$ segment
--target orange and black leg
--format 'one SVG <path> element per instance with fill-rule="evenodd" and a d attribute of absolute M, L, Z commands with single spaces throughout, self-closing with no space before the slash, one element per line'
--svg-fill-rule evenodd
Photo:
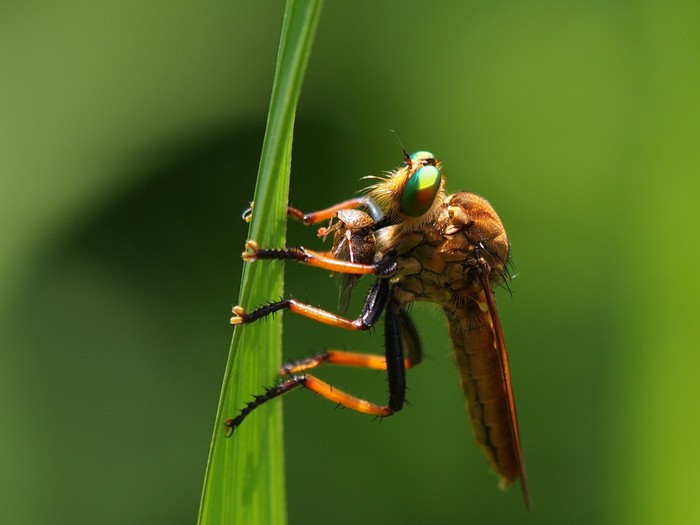
<path fill-rule="evenodd" d="M 371 355 L 335 350 L 330 350 L 309 358 L 283 365 L 281 372 L 283 379 L 279 384 L 266 390 L 264 394 L 257 396 L 241 410 L 239 416 L 224 421 L 228 437 L 253 410 L 265 403 L 298 387 L 303 387 L 316 393 L 331 401 L 359 412 L 380 417 L 390 416 L 401 409 L 405 402 L 405 370 L 419 363 L 421 359 L 421 349 L 415 328 L 407 313 L 391 301 L 386 309 L 385 324 L 385 340 L 386 352 L 385 356 Z M 304 372 L 326 363 L 344 366 L 353 366 L 387 371 L 390 389 L 388 404 L 383 406 L 356 397 L 336 388 L 312 375 Z M 408 356 L 404 359 L 404 345 Z"/>
<path fill-rule="evenodd" d="M 377 263 L 363 264 L 334 258 L 329 252 L 322 253 L 300 247 L 296 248 L 266 249 L 260 248 L 256 241 L 248 240 L 245 245 L 245 250 L 242 254 L 243 261 L 250 262 L 261 260 L 272 260 L 295 261 L 310 266 L 344 274 L 361 275 L 376 275 L 382 277 L 389 277 L 397 271 L 397 263 L 393 254 L 389 254 L 381 258 Z"/>
<path fill-rule="evenodd" d="M 379 221 L 383 216 L 382 211 L 370 197 L 365 196 L 346 200 L 324 209 L 313 212 L 307 213 L 291 206 L 287 207 L 287 215 L 292 218 L 307 225 L 312 225 L 334 217 L 338 211 L 363 207 L 367 209 L 374 221 Z M 254 208 L 254 203 L 250 203 L 252 204 L 242 213 L 242 217 L 246 222 L 250 222 Z"/>
<path fill-rule="evenodd" d="M 377 279 L 368 293 L 362 310 L 358 318 L 351 320 L 320 308 L 303 303 L 293 298 L 273 302 L 249 312 L 240 306 L 233 306 L 231 324 L 238 325 L 251 323 L 281 310 L 287 310 L 325 324 L 349 330 L 368 330 L 377 322 L 385 308 L 389 297 L 390 286 L 388 279 Z"/>
<path fill-rule="evenodd" d="M 383 216 L 382 211 L 371 198 L 365 196 L 350 199 L 324 209 L 309 213 L 305 213 L 296 208 L 289 206 L 287 210 L 288 216 L 293 218 L 308 225 L 316 224 L 334 217 L 338 211 L 358 208 L 362 207 L 366 208 L 373 220 L 378 222 Z"/>
<path fill-rule="evenodd" d="M 330 349 L 310 357 L 284 364 L 279 371 L 282 376 L 289 376 L 308 371 L 324 364 L 372 369 L 387 371 L 386 355 L 370 354 Z M 398 328 L 401 338 L 401 344 L 406 355 L 403 366 L 407 369 L 414 367 L 422 361 L 422 351 L 418 334 L 407 312 L 400 308 L 397 312 L 398 320 Z"/>
<path fill-rule="evenodd" d="M 282 365 L 279 373 L 283 376 L 290 376 L 308 371 L 325 364 L 387 371 L 387 355 L 371 354 L 330 349 L 315 355 Z M 399 309 L 397 313 L 398 321 L 398 329 L 401 339 L 401 344 L 405 354 L 404 365 L 405 369 L 409 369 L 420 363 L 422 359 L 422 352 L 418 335 L 412 321 L 405 310 Z"/>
<path fill-rule="evenodd" d="M 254 397 L 253 401 L 249 402 L 235 418 L 227 419 L 224 424 L 228 438 L 250 413 L 261 405 L 298 387 L 306 388 L 337 404 L 350 408 L 359 412 L 380 417 L 391 416 L 395 411 L 389 406 L 383 406 L 358 398 L 338 389 L 310 374 L 303 374 L 290 376 L 274 387 L 266 389 L 265 393 Z"/>

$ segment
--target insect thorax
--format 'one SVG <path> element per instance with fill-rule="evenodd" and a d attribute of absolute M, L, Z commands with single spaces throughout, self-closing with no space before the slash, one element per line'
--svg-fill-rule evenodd
<path fill-rule="evenodd" d="M 472 193 L 457 193 L 446 198 L 439 216 L 433 223 L 418 231 L 402 232 L 400 228 L 383 236 L 394 235 L 390 245 L 396 250 L 399 269 L 394 280 L 394 296 L 403 303 L 421 300 L 433 302 L 443 305 L 460 304 L 478 295 L 482 288 L 478 272 L 485 271 L 481 261 L 486 262 L 490 271 L 490 280 L 496 284 L 502 282 L 508 253 L 508 241 L 500 219 L 486 200 Z"/>

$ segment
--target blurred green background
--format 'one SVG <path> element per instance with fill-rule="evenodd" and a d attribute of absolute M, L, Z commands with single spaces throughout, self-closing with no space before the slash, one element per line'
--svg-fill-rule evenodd
<path fill-rule="evenodd" d="M 512 241 L 516 280 L 498 296 L 508 343 L 534 511 L 526 514 L 517 487 L 502 493 L 471 438 L 441 313 L 425 305 L 413 309 L 429 358 L 409 375 L 411 407 L 381 423 L 332 405 L 306 392 L 291 393 L 284 401 L 290 523 L 691 523 L 699 521 L 700 405 L 698 230 L 700 107 L 700 3 L 655 0 L 573 2 L 326 2 L 302 95 L 293 154 L 291 203 L 310 210 L 341 200 L 368 184 L 359 177 L 394 168 L 402 159 L 392 128 L 410 150 L 429 149 L 443 160 L 450 190 L 470 190 L 486 196 L 499 212 Z M 230 336 L 229 308 L 236 301 L 246 227 L 239 217 L 253 193 L 283 8 L 282 2 L 28 2 L 5 2 L 0 11 L 0 392 L 0 510 L 5 523 L 194 523 Z M 290 359 L 331 346 L 381 352 L 382 334 L 347 334 L 286 315 L 285 352 Z M 289 265 L 286 291 L 334 309 L 336 284 L 321 272 Z M 318 374 L 354 392 L 382 401 L 386 380 L 376 372 L 327 369 Z M 319 246 L 312 229 L 290 223 L 290 242 Z"/>

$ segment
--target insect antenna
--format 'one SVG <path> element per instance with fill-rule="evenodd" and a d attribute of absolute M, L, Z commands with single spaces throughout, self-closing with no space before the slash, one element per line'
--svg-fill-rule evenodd
<path fill-rule="evenodd" d="M 401 147 L 403 155 L 405 159 L 407 165 L 410 167 L 412 163 L 411 160 L 410 156 L 407 151 L 398 134 L 394 129 L 390 129 L 389 131 L 394 134 L 397 141 Z"/>

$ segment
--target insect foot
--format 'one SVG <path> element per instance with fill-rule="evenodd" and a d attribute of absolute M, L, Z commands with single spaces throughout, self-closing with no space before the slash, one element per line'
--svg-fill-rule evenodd
<path fill-rule="evenodd" d="M 248 240 L 245 244 L 245 249 L 241 256 L 244 261 L 248 262 L 252 262 L 257 260 L 260 249 L 258 243 L 252 240 Z"/>
<path fill-rule="evenodd" d="M 231 317 L 230 322 L 233 325 L 240 325 L 248 323 L 248 315 L 245 309 L 238 305 L 232 308 L 232 312 L 233 316 Z"/>

